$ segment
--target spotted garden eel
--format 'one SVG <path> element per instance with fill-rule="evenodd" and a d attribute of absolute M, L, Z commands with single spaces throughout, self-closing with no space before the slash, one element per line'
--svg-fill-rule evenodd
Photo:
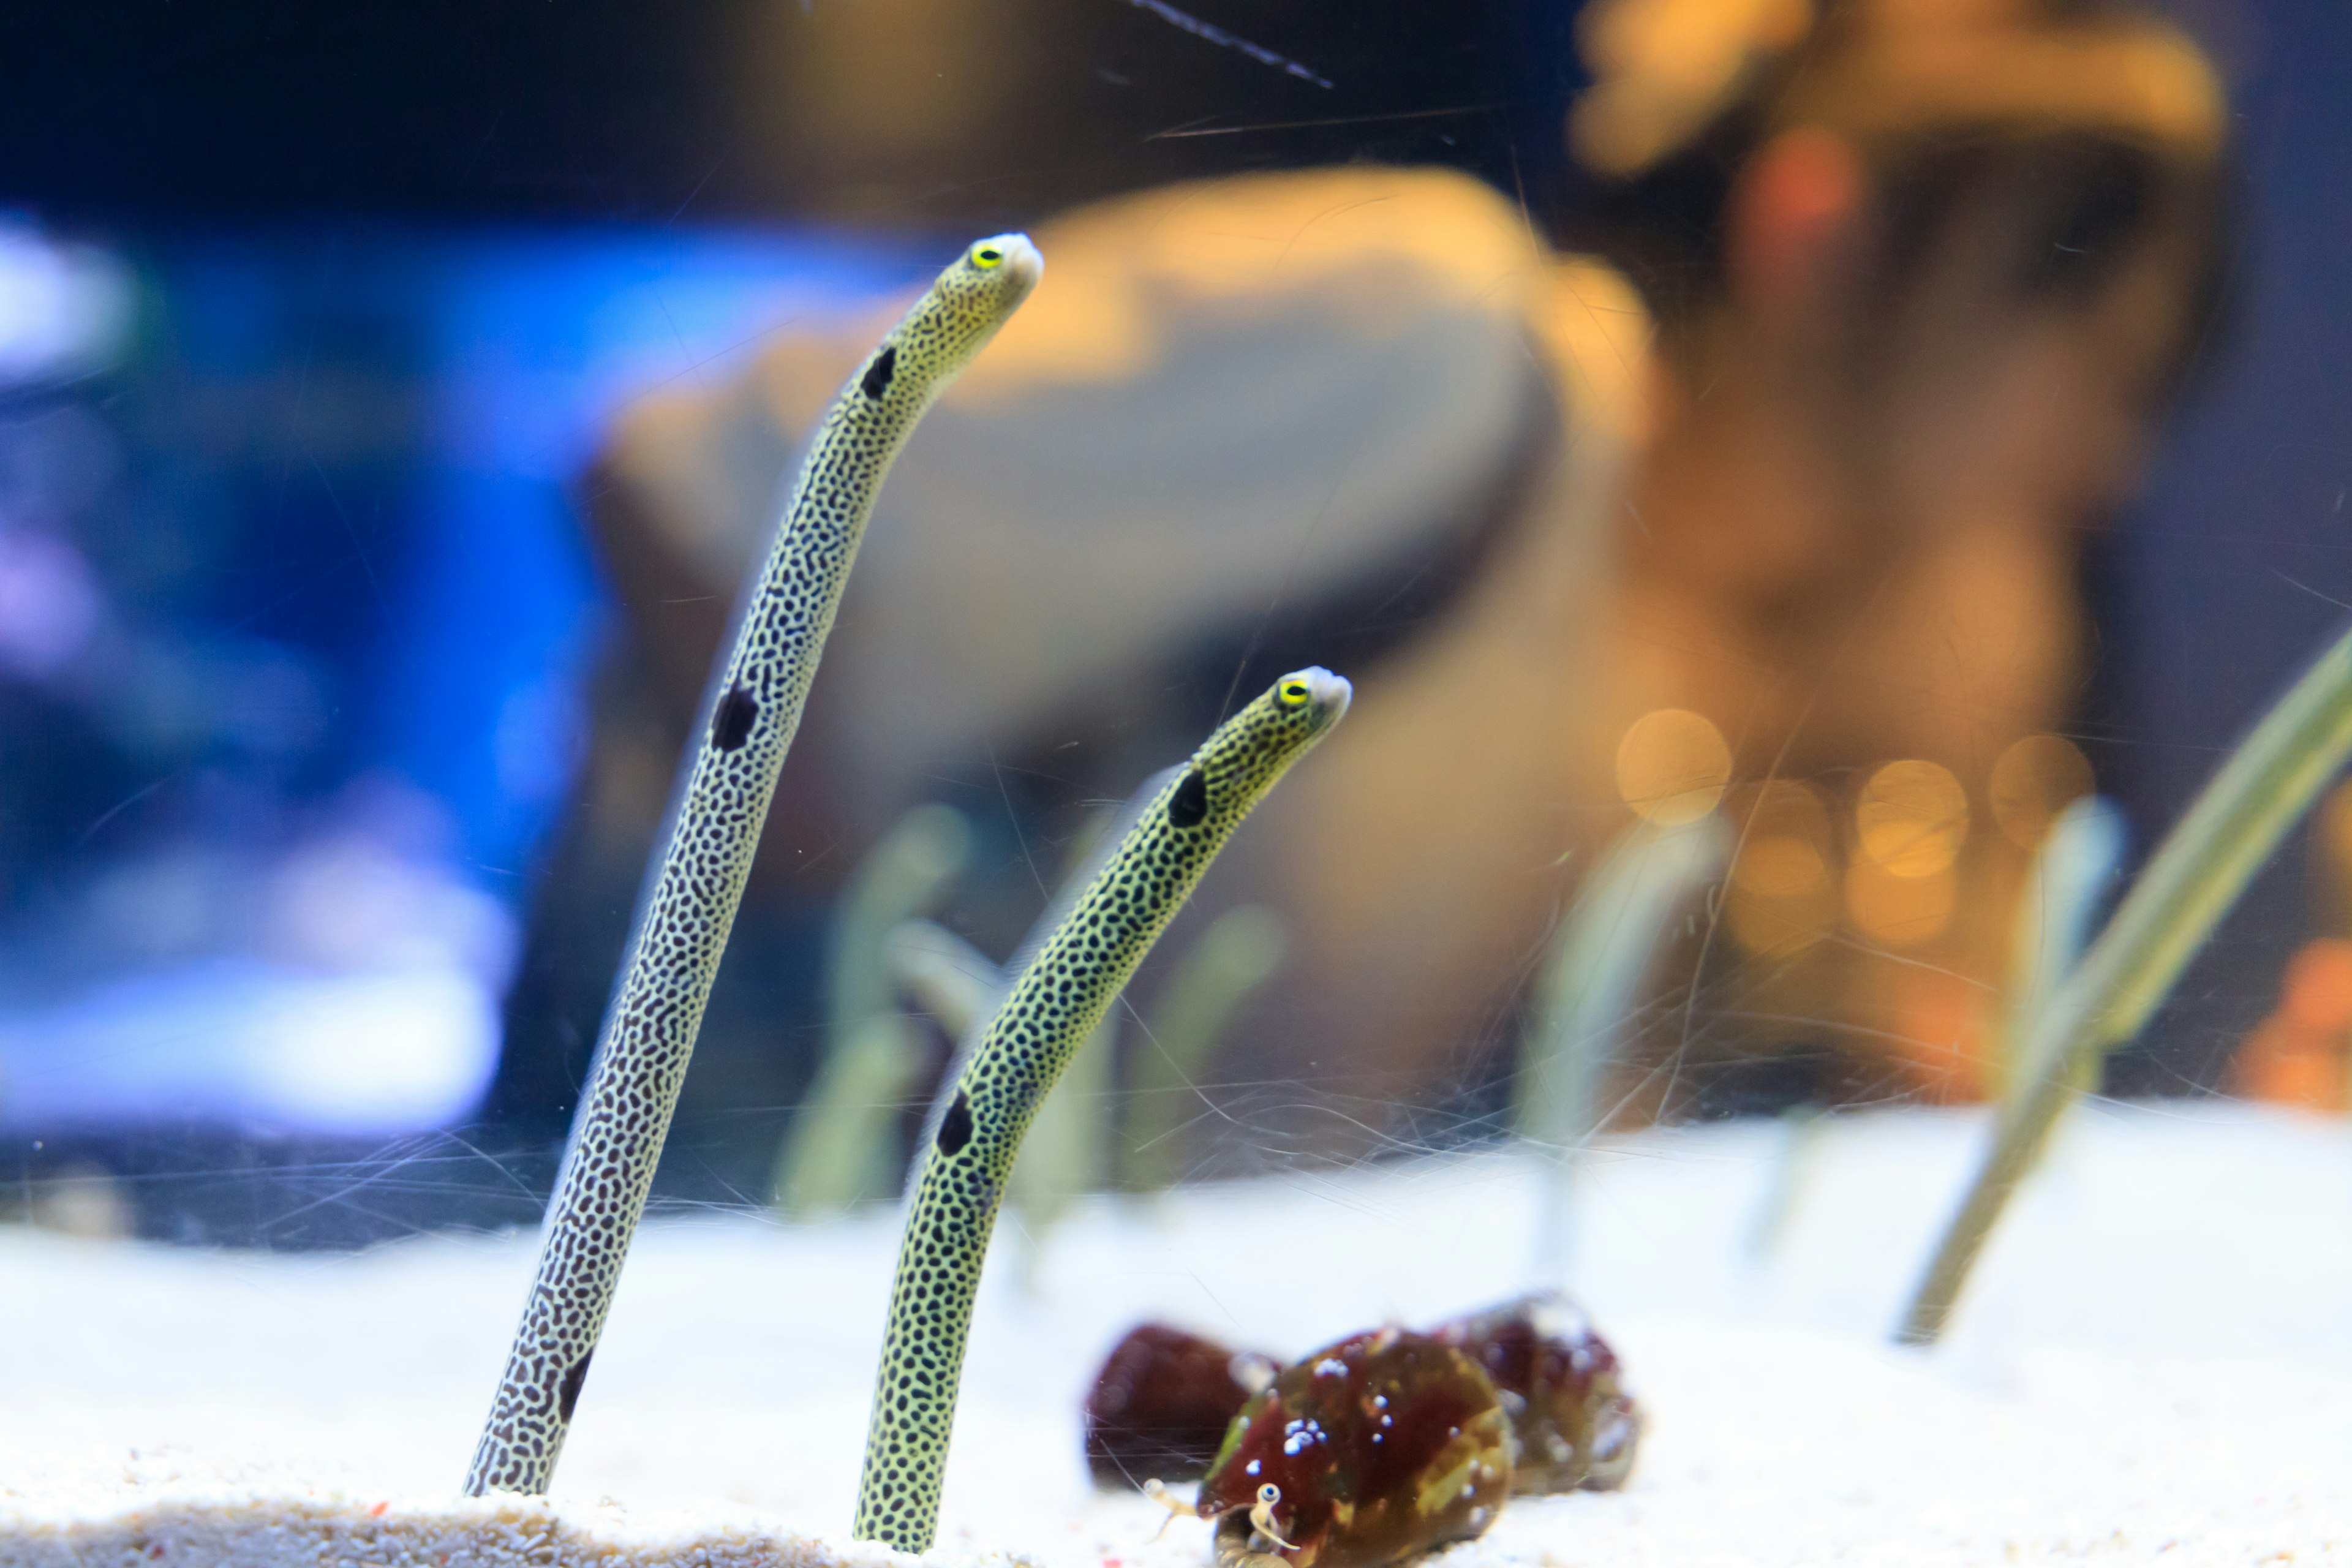
<path fill-rule="evenodd" d="M 917 1553 L 931 1544 L 971 1315 L 991 1233 L 1022 1140 L 1044 1099 L 1244 816 L 1347 710 L 1349 684 L 1319 668 L 1290 674 L 1225 722 L 1150 801 L 1015 981 L 988 1027 L 954 1071 L 924 1144 L 900 1249 L 870 1422 L 854 1535 Z"/>
<path fill-rule="evenodd" d="M 1031 293 L 1043 262 L 1026 237 L 1005 234 L 973 244 L 894 326 L 850 379 L 815 432 L 765 563 L 747 588 L 730 648 L 712 682 L 601 1040 L 548 1215 L 537 1274 L 467 1479 L 466 1491 L 544 1492 L 557 1460 L 655 1170 L 773 791 L 879 487 L 918 418 Z"/>

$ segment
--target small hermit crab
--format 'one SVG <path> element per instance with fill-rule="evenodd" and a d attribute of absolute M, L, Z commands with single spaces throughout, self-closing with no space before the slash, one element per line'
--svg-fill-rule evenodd
<path fill-rule="evenodd" d="M 1214 1521 L 1219 1561 L 1234 1565 L 1271 1554 L 1295 1568 L 1370 1568 L 1484 1532 L 1511 1489 L 1514 1462 L 1511 1429 L 1493 1381 L 1470 1355 L 1434 1338 L 1391 1327 L 1339 1341 L 1283 1370 L 1234 1419 L 1199 1492 L 1196 1512 Z"/>

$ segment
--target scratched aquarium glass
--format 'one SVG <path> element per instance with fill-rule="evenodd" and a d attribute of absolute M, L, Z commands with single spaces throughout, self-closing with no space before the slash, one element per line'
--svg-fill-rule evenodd
<path fill-rule="evenodd" d="M 2352 1529 L 2337 1493 L 2352 1388 L 2352 963 L 2351 611 L 2350 20 L 2290 0 L 785 0 L 328 11 L 268 4 L 16 18 L 0 104 L 0 1545 L 244 1562 L 241 1528 L 411 1530 L 474 1479 L 593 1551 L 661 1563 L 722 1526 L 1097 1568 L 1320 1559 L 2033 1561 L 2086 1549 L 2322 1560 Z M 969 343 L 925 300 L 954 280 L 1005 290 Z M 1253 727 L 1297 711 L 1325 724 L 1295 758 Z"/>

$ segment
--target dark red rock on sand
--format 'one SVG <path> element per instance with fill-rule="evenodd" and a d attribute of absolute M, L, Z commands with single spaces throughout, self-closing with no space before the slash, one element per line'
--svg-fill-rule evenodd
<path fill-rule="evenodd" d="M 1522 1494 L 1614 1489 L 1623 1485 L 1633 1462 L 1641 1427 L 1640 1411 L 1623 1387 L 1617 1358 L 1580 1307 L 1559 1293 L 1540 1293 L 1437 1326 L 1432 1337 L 1462 1350 L 1478 1363 L 1495 1383 L 1519 1443 L 1513 1491 Z"/>
<path fill-rule="evenodd" d="M 1098 1485 L 1139 1489 L 1147 1480 L 1192 1481 L 1204 1476 L 1233 1420 L 1250 1398 L 1273 1380 L 1276 1363 L 1271 1358 L 1230 1348 L 1163 1324 L 1148 1323 L 1132 1330 L 1111 1350 L 1083 1407 L 1087 1461 Z"/>

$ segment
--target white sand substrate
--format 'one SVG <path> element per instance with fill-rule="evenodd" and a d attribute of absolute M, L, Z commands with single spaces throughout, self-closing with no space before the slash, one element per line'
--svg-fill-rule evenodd
<path fill-rule="evenodd" d="M 1514 1502 L 1488 1536 L 1444 1553 L 1434 1568 L 1759 1568 L 1778 1564 L 2352 1563 L 2352 1137 L 2344 1127 L 2236 1105 L 2086 1109 L 2010 1217 L 1944 1345 L 1931 1354 L 1889 1349 L 1886 1334 L 1979 1145 L 1979 1113 L 1892 1111 L 1842 1118 L 1826 1131 L 1780 1246 L 1759 1261 L 1748 1247 L 1783 1133 L 1754 1122 L 1635 1135 L 1596 1151 L 1582 1183 L 1574 1283 L 1625 1360 L 1652 1426 L 1627 1492 Z M 803 1228 L 735 1213 L 655 1223 L 639 1240 L 549 1501 L 455 1498 L 533 1259 L 533 1238 L 423 1237 L 359 1255 L 211 1253 L 0 1231 L 0 1564 L 781 1564 L 812 1568 L 900 1561 L 845 1540 L 896 1229 L 882 1212 Z M 1153 1315 L 1287 1355 L 1386 1319 L 1419 1323 L 1528 1287 L 1537 1184 L 1526 1155 L 1504 1151 L 1184 1191 L 1148 1206 L 1102 1201 L 1051 1237 L 1024 1290 L 1018 1237 L 1002 1231 L 975 1325 L 936 1563 L 1033 1562 L 1042 1568 L 1198 1568 L 1208 1531 L 1135 1499 L 1091 1492 L 1077 1454 L 1076 1403 L 1104 1348 L 1133 1321 Z"/>

